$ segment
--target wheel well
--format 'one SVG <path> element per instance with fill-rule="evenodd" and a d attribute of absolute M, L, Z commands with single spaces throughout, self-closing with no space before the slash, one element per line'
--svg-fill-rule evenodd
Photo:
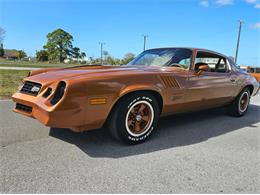
<path fill-rule="evenodd" d="M 252 95 L 254 89 L 253 85 L 248 85 L 244 87 L 245 88 L 243 89 L 248 88 L 250 92 L 250 95 Z"/>
<path fill-rule="evenodd" d="M 104 125 L 106 125 L 106 124 L 109 120 L 118 103 L 128 96 L 133 94 L 147 92 L 145 93 L 149 93 L 155 97 L 158 103 L 160 111 L 160 113 L 162 112 L 163 104 L 163 100 L 161 94 L 155 91 L 151 90 L 137 90 L 139 91 L 135 91 L 127 93 L 120 97 L 117 101 L 113 106 L 109 113 L 109 114 L 106 121 Z"/>
<path fill-rule="evenodd" d="M 161 94 L 155 91 L 150 90 L 146 90 L 146 92 L 147 92 L 154 96 L 156 99 L 158 103 L 160 111 L 160 114 L 162 112 L 163 104 L 163 100 Z"/>
<path fill-rule="evenodd" d="M 138 94 L 146 92 L 144 93 L 148 93 L 155 97 L 158 103 L 160 110 L 161 113 L 163 105 L 163 100 L 161 94 L 155 91 L 151 90 L 137 90 L 139 91 L 135 91 L 127 93 L 120 97 L 117 101 L 113 107 L 114 108 L 118 102 L 122 100 L 122 99 L 127 97 L 128 96 L 133 94 L 137 94 L 138 92 Z"/>

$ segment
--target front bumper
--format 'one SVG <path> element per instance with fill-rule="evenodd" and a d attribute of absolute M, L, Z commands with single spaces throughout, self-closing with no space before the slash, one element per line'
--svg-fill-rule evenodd
<path fill-rule="evenodd" d="M 79 131 L 83 128 L 81 127 L 84 123 L 84 111 L 78 107 L 73 104 L 75 106 L 63 106 L 61 102 L 54 106 L 48 103 L 50 102 L 40 94 L 37 96 L 33 96 L 26 94 L 21 93 L 17 92 L 12 96 L 12 100 L 16 103 L 16 105 L 13 111 L 36 119 L 43 124 L 47 126 L 59 128 L 69 128 L 75 131 Z M 17 106 L 17 104 L 25 106 L 26 109 L 21 109 L 21 106 Z"/>

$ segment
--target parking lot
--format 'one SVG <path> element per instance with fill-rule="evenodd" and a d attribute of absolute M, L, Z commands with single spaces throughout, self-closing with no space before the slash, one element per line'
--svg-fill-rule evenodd
<path fill-rule="evenodd" d="M 0 142 L 1 146 L 0 153 L 0 193 L 7 193 L 260 193 L 260 95 L 252 99 L 247 115 L 241 118 L 234 118 L 226 115 L 223 108 L 169 117 L 161 119 L 159 128 L 147 142 L 139 145 L 129 146 L 118 143 L 109 137 L 105 130 L 97 130 L 81 133 L 74 133 L 66 129 L 57 129 L 45 127 L 35 120 L 16 114 L 11 111 L 13 105 L 12 101 L 0 101 Z"/>

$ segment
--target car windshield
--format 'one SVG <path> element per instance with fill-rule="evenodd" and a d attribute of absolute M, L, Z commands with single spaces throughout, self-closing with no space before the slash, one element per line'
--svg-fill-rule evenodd
<path fill-rule="evenodd" d="M 133 65 L 152 66 L 170 66 L 184 68 L 186 69 L 190 67 L 191 62 L 192 52 L 190 49 L 174 48 L 168 48 L 166 49 L 155 49 L 147 50 L 143 52 L 130 62 L 129 61 L 128 65 Z"/>

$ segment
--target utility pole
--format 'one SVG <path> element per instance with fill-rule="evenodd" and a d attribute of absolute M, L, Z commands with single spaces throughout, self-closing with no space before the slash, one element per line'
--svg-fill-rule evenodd
<path fill-rule="evenodd" d="M 101 54 L 100 52 L 101 56 L 101 66 L 103 63 L 103 45 L 105 45 L 105 43 L 103 42 L 99 42 L 101 49 L 100 47 L 101 51 L 100 49 Z"/>
<path fill-rule="evenodd" d="M 240 20 L 239 21 L 238 20 L 239 24 L 238 36 L 236 49 L 235 60 L 235 65 L 237 63 L 238 53 L 240 41 L 241 29 L 244 22 Z"/>
<path fill-rule="evenodd" d="M 144 39 L 143 46 L 143 51 L 147 50 L 146 49 L 146 42 L 148 35 L 142 35 Z"/>

